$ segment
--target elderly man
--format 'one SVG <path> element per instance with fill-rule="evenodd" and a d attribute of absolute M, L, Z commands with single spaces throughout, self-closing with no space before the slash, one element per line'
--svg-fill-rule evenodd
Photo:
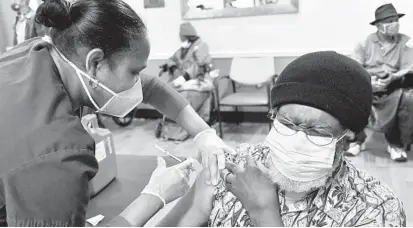
<path fill-rule="evenodd" d="M 372 101 L 372 91 L 369 74 L 354 60 L 334 52 L 317 52 L 305 55 L 297 59 L 287 66 L 277 80 L 271 96 L 275 110 L 272 111 L 273 127 L 263 142 L 255 146 L 245 144 L 238 147 L 238 155 L 228 155 L 227 172 L 223 173 L 223 180 L 217 188 L 204 183 L 205 175 L 200 175 L 199 179 L 191 190 L 176 206 L 175 210 L 164 219 L 160 225 L 185 226 L 199 226 L 207 224 L 211 226 L 290 226 L 306 227 L 311 226 L 406 226 L 406 219 L 402 204 L 390 189 L 373 177 L 359 170 L 342 157 L 352 137 L 364 129 L 368 122 Z"/>
<path fill-rule="evenodd" d="M 389 144 L 387 150 L 390 154 L 391 159 L 397 161 L 407 161 L 407 154 L 413 141 L 413 90 L 408 87 L 409 76 L 405 77 L 413 65 L 412 49 L 407 44 L 410 39 L 407 35 L 399 33 L 399 19 L 405 14 L 399 14 L 392 4 L 386 4 L 379 7 L 376 11 L 375 16 L 376 20 L 369 24 L 377 26 L 377 32 L 369 35 L 364 41 L 357 46 L 352 56 L 356 60 L 368 71 L 372 78 L 371 82 L 373 87 L 373 102 L 372 125 L 375 129 L 384 132 L 386 139 Z M 357 155 L 364 147 L 365 135 L 363 131 L 357 138 L 356 142 L 351 145 L 347 155 Z"/>

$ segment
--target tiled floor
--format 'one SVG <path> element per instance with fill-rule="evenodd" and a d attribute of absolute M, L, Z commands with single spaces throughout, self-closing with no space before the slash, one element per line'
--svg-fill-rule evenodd
<path fill-rule="evenodd" d="M 413 201 L 412 197 L 413 193 L 413 154 L 411 160 L 405 163 L 396 163 L 390 160 L 385 149 L 386 145 L 383 136 L 376 133 L 370 135 L 367 145 L 367 151 L 362 152 L 359 156 L 351 159 L 358 167 L 365 170 L 390 186 L 404 203 L 408 221 L 407 225 L 413 226 Z M 119 154 L 150 155 L 163 155 L 153 146 L 156 144 L 179 156 L 187 157 L 195 155 L 194 145 L 191 140 L 178 144 L 171 142 L 166 142 L 155 138 L 155 129 L 159 120 L 151 120 L 135 119 L 131 125 L 125 128 L 118 127 L 111 119 L 105 119 L 104 122 L 109 129 L 113 132 L 114 136 L 116 151 Z M 258 143 L 263 139 L 268 131 L 268 125 L 264 124 L 248 123 L 243 123 L 238 126 L 234 124 L 224 124 L 224 141 L 231 146 L 246 142 L 251 143 Z"/>

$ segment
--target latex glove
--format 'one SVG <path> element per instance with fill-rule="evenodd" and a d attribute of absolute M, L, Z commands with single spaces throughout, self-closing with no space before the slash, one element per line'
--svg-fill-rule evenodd
<path fill-rule="evenodd" d="M 148 183 L 142 192 L 142 194 L 147 194 L 155 196 L 159 198 L 164 204 L 164 205 L 184 195 L 189 188 L 189 176 L 193 166 L 196 161 L 192 159 L 188 159 L 183 162 L 176 165 L 170 167 L 166 167 L 166 163 L 164 159 L 158 156 L 157 160 L 158 164 L 156 169 L 154 170 Z"/>
<path fill-rule="evenodd" d="M 180 87 L 185 84 L 186 81 L 184 77 L 182 76 L 177 77 L 174 81 L 173 79 L 172 84 L 174 87 Z"/>
<path fill-rule="evenodd" d="M 206 178 L 206 183 L 209 184 L 217 185 L 219 181 L 219 171 L 225 168 L 225 153 L 236 155 L 236 151 L 230 147 L 225 144 L 222 140 L 216 133 L 214 129 L 208 129 L 199 133 L 194 137 L 194 141 L 197 149 L 197 156 L 198 160 L 202 163 L 204 169 L 208 169 L 210 172 L 205 172 Z"/>
<path fill-rule="evenodd" d="M 271 179 L 269 173 L 271 169 L 274 169 L 274 164 L 269 161 L 271 167 L 267 168 L 263 164 L 255 162 L 255 161 L 251 155 L 247 155 L 246 159 L 247 161 L 245 168 L 229 162 L 226 162 L 226 166 L 227 170 L 222 171 L 221 175 L 228 190 L 232 192 L 241 202 L 245 209 L 252 214 L 259 214 L 264 213 L 264 210 L 279 211 L 278 192 L 277 186 Z"/>

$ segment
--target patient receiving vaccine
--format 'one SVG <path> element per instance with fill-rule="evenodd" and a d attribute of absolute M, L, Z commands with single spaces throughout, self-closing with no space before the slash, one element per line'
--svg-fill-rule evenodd
<path fill-rule="evenodd" d="M 161 224 L 179 226 L 221 226 L 225 227 L 266 226 L 308 227 L 313 226 L 341 227 L 368 226 L 406 226 L 406 218 L 402 203 L 388 186 L 352 165 L 343 155 L 352 139 L 367 126 L 372 101 L 372 91 L 369 74 L 356 61 L 335 52 L 315 52 L 303 56 L 290 63 L 280 75 L 271 93 L 274 108 L 270 114 L 273 125 L 271 130 L 262 142 L 256 145 L 246 144 L 238 145 L 236 154 L 227 154 L 226 170 L 221 173 L 222 181 L 215 187 L 203 181 L 205 175 L 199 175 L 196 184 L 176 206 L 175 217 L 168 215 Z"/>

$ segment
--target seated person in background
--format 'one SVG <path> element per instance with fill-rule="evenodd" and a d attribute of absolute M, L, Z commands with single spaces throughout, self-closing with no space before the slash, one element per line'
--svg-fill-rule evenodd
<path fill-rule="evenodd" d="M 203 181 L 205 175 L 200 175 L 194 186 L 177 204 L 170 214 L 159 225 L 184 226 L 201 226 L 207 224 L 211 226 L 288 226 L 306 227 L 311 226 L 406 226 L 406 219 L 402 204 L 393 192 L 384 184 L 350 164 L 343 155 L 349 144 L 349 140 L 364 129 L 368 122 L 372 101 L 372 92 L 369 75 L 356 61 L 334 52 L 315 52 L 300 57 L 287 66 L 277 80 L 271 94 L 274 108 L 271 114 L 273 121 L 273 127 L 263 142 L 255 146 L 246 144 L 237 147 L 238 155 L 227 155 L 227 171 L 222 173 L 223 180 L 217 188 Z"/>
<path fill-rule="evenodd" d="M 14 38 L 13 42 L 15 46 L 16 45 L 25 41 L 32 38 L 46 35 L 47 31 L 46 27 L 40 24 L 35 21 L 35 12 L 29 7 L 30 0 L 19 0 L 13 2 L 11 6 L 13 10 L 17 12 L 16 21 L 14 27 Z"/>
<path fill-rule="evenodd" d="M 413 61 L 412 48 L 407 45 L 410 38 L 406 35 L 399 33 L 399 18 L 405 15 L 397 13 L 392 4 L 386 4 L 381 6 L 377 9 L 375 14 L 376 20 L 369 24 L 377 26 L 378 31 L 370 35 L 361 43 L 357 46 L 353 54 L 353 58 L 359 62 L 371 75 L 371 81 L 373 89 L 373 108 L 371 120 L 373 128 L 377 129 L 384 132 L 386 139 L 389 144 L 387 150 L 390 154 L 391 159 L 397 161 L 407 161 L 407 152 L 413 142 L 413 108 L 413 92 L 412 88 L 405 88 L 405 75 L 412 69 Z M 356 142 L 351 145 L 347 155 L 356 155 L 365 147 L 364 143 L 366 136 L 364 132 L 356 137 Z"/>
<path fill-rule="evenodd" d="M 177 50 L 175 54 L 162 66 L 163 72 L 169 72 L 172 79 L 171 85 L 183 95 L 190 103 L 192 107 L 207 123 L 209 121 L 211 105 L 211 92 L 214 88 L 212 79 L 209 74 L 212 64 L 212 60 L 209 51 L 208 46 L 198 35 L 192 24 L 188 23 L 183 23 L 180 27 L 180 38 L 182 42 L 181 48 Z M 189 134 L 184 129 L 180 128 L 179 133 L 164 137 L 177 140 L 184 140 L 188 138 Z"/>

